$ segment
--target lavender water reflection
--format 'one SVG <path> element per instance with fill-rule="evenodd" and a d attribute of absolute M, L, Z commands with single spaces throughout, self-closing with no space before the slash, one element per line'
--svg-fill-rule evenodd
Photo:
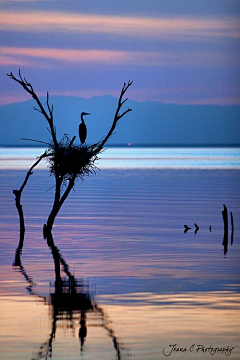
<path fill-rule="evenodd" d="M 31 167 L 26 176 L 22 185 L 19 190 L 12 190 L 15 197 L 15 203 L 19 217 L 19 229 L 20 227 L 19 243 L 15 255 L 14 266 L 18 266 L 28 284 L 27 289 L 31 295 L 36 295 L 51 307 L 51 312 L 52 322 L 51 331 L 48 340 L 41 345 L 37 356 L 33 360 L 44 358 L 52 357 L 52 352 L 53 340 L 56 336 L 57 324 L 58 320 L 69 323 L 70 328 L 74 329 L 74 320 L 80 316 L 79 322 L 80 326 L 78 334 L 82 353 L 87 331 L 87 325 L 86 320 L 88 311 L 97 314 L 97 319 L 100 316 L 102 327 L 104 327 L 111 339 L 118 358 L 116 359 L 121 360 L 121 348 L 112 328 L 108 324 L 104 311 L 97 304 L 94 300 L 94 296 L 90 293 L 89 288 L 85 283 L 83 279 L 75 279 L 74 275 L 70 272 L 68 265 L 55 245 L 51 231 L 44 224 L 43 231 L 44 239 L 47 239 L 47 243 L 51 251 L 54 264 L 55 276 L 55 280 L 54 284 L 49 283 L 52 290 L 49 297 L 44 297 L 37 294 L 33 291 L 33 282 L 22 265 L 21 256 L 24 244 L 25 228 L 25 223 L 21 199 L 22 193 L 35 167 L 45 155 L 45 153 L 38 158 L 38 159 Z M 61 278 L 61 265 L 67 277 L 67 279 Z"/>
<path fill-rule="evenodd" d="M 119 344 L 122 358 L 130 357 L 135 360 L 163 360 L 162 350 L 172 343 L 189 348 L 193 344 L 234 347 L 230 360 L 240 359 L 239 336 L 240 323 L 239 316 L 240 301 L 239 292 L 239 198 L 239 172 L 211 171 L 110 171 L 99 172 L 97 180 L 91 177 L 78 188 L 60 215 L 54 231 L 54 240 L 63 255 L 68 269 L 60 259 L 61 279 L 68 281 L 67 269 L 79 282 L 84 277 L 84 293 L 89 292 L 93 299 L 104 312 L 106 324 L 111 325 Z M 3 200 L 0 204 L 1 247 L 0 304 L 3 310 L 0 314 L 1 326 L 0 332 L 3 342 L 0 358 L 8 360 L 29 360 L 37 357 L 39 352 L 46 349 L 52 329 L 54 307 L 50 295 L 55 293 L 55 268 L 52 250 L 42 238 L 42 227 L 51 204 L 45 192 L 52 184 L 43 171 L 36 171 L 34 181 L 30 181 L 23 198 L 23 208 L 26 219 L 26 231 L 22 256 L 19 247 L 13 273 L 11 266 L 19 231 L 17 215 L 11 191 L 24 179 L 25 171 L 1 171 L 0 176 L 2 185 L 0 189 Z M 82 335 L 84 339 L 84 321 L 87 325 L 87 334 L 81 353 L 79 335 L 81 312 L 72 310 L 72 324 L 66 312 L 61 320 L 61 311 L 57 318 L 52 357 L 56 359 L 113 360 L 118 356 L 111 337 L 103 325 L 101 314 L 90 310 L 86 312 L 86 318 L 82 317 Z M 227 255 L 224 260 L 223 234 L 224 230 L 221 213 L 223 202 L 233 212 L 235 223 L 234 243 L 230 248 L 230 229 Z M 209 354 L 171 354 L 172 360 L 189 359 L 226 359 L 224 353 L 213 357 Z M 184 234 L 184 223 L 193 229 Z M 199 227 L 198 234 L 194 235 L 196 221 Z M 25 283 L 32 294 L 25 294 Z M 91 284 L 96 284 L 97 291 L 93 288 Z"/>
<path fill-rule="evenodd" d="M 109 320 L 103 309 L 98 305 L 94 298 L 94 292 L 90 290 L 89 283 L 82 279 L 76 279 L 69 269 L 68 265 L 54 243 L 52 233 L 48 233 L 47 242 L 53 258 L 55 274 L 55 281 L 50 284 L 50 292 L 49 296 L 42 296 L 34 291 L 34 283 L 32 279 L 28 274 L 22 263 L 21 257 L 24 243 L 24 237 L 20 230 L 20 237 L 18 246 L 16 250 L 13 266 L 17 267 L 24 277 L 28 284 L 27 289 L 30 294 L 38 298 L 46 305 L 50 307 L 51 323 L 51 331 L 46 341 L 40 345 L 39 353 L 31 359 L 34 360 L 47 359 L 52 358 L 53 352 L 53 342 L 56 336 L 57 328 L 60 322 L 67 328 L 71 328 L 74 335 L 74 330 L 77 322 L 79 326 L 78 334 L 81 353 L 84 348 L 84 344 L 87 337 L 87 314 L 91 312 L 94 316 L 94 321 L 91 322 L 91 326 L 99 326 L 105 329 L 107 336 L 111 337 L 113 348 L 116 354 L 116 359 L 120 360 L 123 359 L 122 353 L 124 353 L 124 358 L 128 357 L 127 351 L 117 338 Z M 61 267 L 65 275 L 65 279 L 61 275 Z"/>

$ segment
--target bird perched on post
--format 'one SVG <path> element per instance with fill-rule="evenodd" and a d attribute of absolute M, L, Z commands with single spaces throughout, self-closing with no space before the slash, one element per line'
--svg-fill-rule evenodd
<path fill-rule="evenodd" d="M 83 145 L 85 143 L 87 134 L 87 130 L 86 125 L 83 118 L 84 115 L 91 115 L 88 113 L 82 112 L 81 115 L 81 123 L 79 125 L 79 135 L 80 141 Z"/>

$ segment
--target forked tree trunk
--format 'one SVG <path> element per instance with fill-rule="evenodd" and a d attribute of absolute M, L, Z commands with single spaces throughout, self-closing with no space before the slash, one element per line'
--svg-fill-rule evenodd
<path fill-rule="evenodd" d="M 54 224 L 55 219 L 58 213 L 73 187 L 74 187 L 75 181 L 78 175 L 78 171 L 83 169 L 84 165 L 72 173 L 66 173 L 69 175 L 68 184 L 62 195 L 61 192 L 62 186 L 64 182 L 64 178 L 59 169 L 59 165 L 62 159 L 60 151 L 59 151 L 61 142 L 58 142 L 56 134 L 56 129 L 53 122 L 53 106 L 50 107 L 49 102 L 49 96 L 47 91 L 47 111 L 43 106 L 38 97 L 34 91 L 32 86 L 26 79 L 21 76 L 21 73 L 19 69 L 19 78 L 16 78 L 12 73 L 8 74 L 9 77 L 18 83 L 30 94 L 37 104 L 39 108 L 33 108 L 44 116 L 48 123 L 54 150 L 54 166 L 55 190 L 54 203 L 46 224 L 44 224 L 43 231 L 44 238 L 48 239 L 49 243 L 51 243 L 51 239 L 50 235 Z M 123 97 L 127 90 L 132 84 L 130 81 L 124 84 L 119 97 L 117 107 L 111 127 L 106 136 L 100 141 L 92 146 L 91 155 L 89 159 L 95 159 L 102 150 L 104 145 L 112 135 L 119 120 L 132 109 L 128 109 L 122 113 L 119 113 L 123 105 L 128 99 L 123 100 Z M 25 229 L 23 215 L 21 218 L 21 205 L 17 206 L 17 201 L 15 202 L 19 212 L 20 221 L 23 237 Z M 71 147 L 75 138 L 75 136 L 70 143 L 69 148 Z M 23 219 L 23 223 L 21 225 L 21 219 Z M 29 174 L 31 174 L 31 170 L 30 168 Z"/>

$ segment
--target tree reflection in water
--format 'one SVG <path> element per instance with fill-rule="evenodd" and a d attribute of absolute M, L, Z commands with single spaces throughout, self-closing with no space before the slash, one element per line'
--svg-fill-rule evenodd
<path fill-rule="evenodd" d="M 87 313 L 92 313 L 96 321 L 91 321 L 91 326 L 102 326 L 106 331 L 107 335 L 111 338 L 117 360 L 123 359 L 123 353 L 128 359 L 128 353 L 119 342 L 103 309 L 95 302 L 94 293 L 89 290 L 89 284 L 82 279 L 76 279 L 69 269 L 68 265 L 55 245 L 51 231 L 47 231 L 45 237 L 53 258 L 55 274 L 55 282 L 50 284 L 50 294 L 46 297 L 42 296 L 34 291 L 34 283 L 32 279 L 28 274 L 23 265 L 21 257 L 24 244 L 25 230 L 25 226 L 24 215 L 21 203 L 21 195 L 30 177 L 33 173 L 33 170 L 46 155 L 46 152 L 37 159 L 28 172 L 20 189 L 12 191 L 15 196 L 15 204 L 18 212 L 20 229 L 19 240 L 18 246 L 15 253 L 15 258 L 13 266 L 18 267 L 28 284 L 27 289 L 30 294 L 38 297 L 47 305 L 51 308 L 51 331 L 47 341 L 42 344 L 38 353 L 32 360 L 52 358 L 52 345 L 56 335 L 57 327 L 57 323 L 60 321 L 68 325 L 74 330 L 74 323 L 79 322 L 79 333 L 80 349 L 82 353 L 87 334 Z M 61 268 L 65 274 L 65 278 L 61 278 Z"/>
<path fill-rule="evenodd" d="M 53 239 L 52 234 L 48 234 L 47 242 L 53 256 L 55 275 L 55 281 L 50 284 L 50 291 L 49 296 L 45 297 L 40 295 L 34 291 L 34 284 L 32 279 L 27 273 L 22 263 L 21 256 L 24 242 L 21 236 L 18 247 L 15 254 L 15 260 L 13 265 L 16 266 L 23 275 L 28 284 L 27 289 L 30 294 L 36 296 L 41 299 L 44 303 L 50 307 L 51 325 L 51 331 L 46 341 L 40 345 L 39 353 L 31 360 L 44 359 L 48 359 L 52 357 L 53 347 L 53 342 L 56 336 L 58 322 L 71 329 L 75 332 L 76 322 L 78 323 L 79 329 L 78 333 L 80 345 L 80 351 L 83 351 L 85 342 L 87 337 L 87 326 L 96 326 L 100 326 L 106 330 L 106 334 L 111 338 L 115 355 L 118 360 L 123 359 L 123 355 L 128 358 L 128 352 L 118 340 L 108 318 L 103 310 L 96 302 L 94 298 L 94 292 L 90 290 L 89 283 L 82 279 L 76 279 L 69 269 L 68 265 L 55 245 Z M 94 315 L 91 319 L 91 324 L 87 325 L 87 313 Z M 61 277 L 61 270 L 63 270 L 65 277 Z"/>

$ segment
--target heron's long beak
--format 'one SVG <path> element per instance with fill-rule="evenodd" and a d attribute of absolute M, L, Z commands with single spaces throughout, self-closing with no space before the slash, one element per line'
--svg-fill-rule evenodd
<path fill-rule="evenodd" d="M 83 116 L 88 115 L 90 115 L 90 113 L 88 113 L 82 112 L 81 115 L 81 120 L 84 121 Z"/>

